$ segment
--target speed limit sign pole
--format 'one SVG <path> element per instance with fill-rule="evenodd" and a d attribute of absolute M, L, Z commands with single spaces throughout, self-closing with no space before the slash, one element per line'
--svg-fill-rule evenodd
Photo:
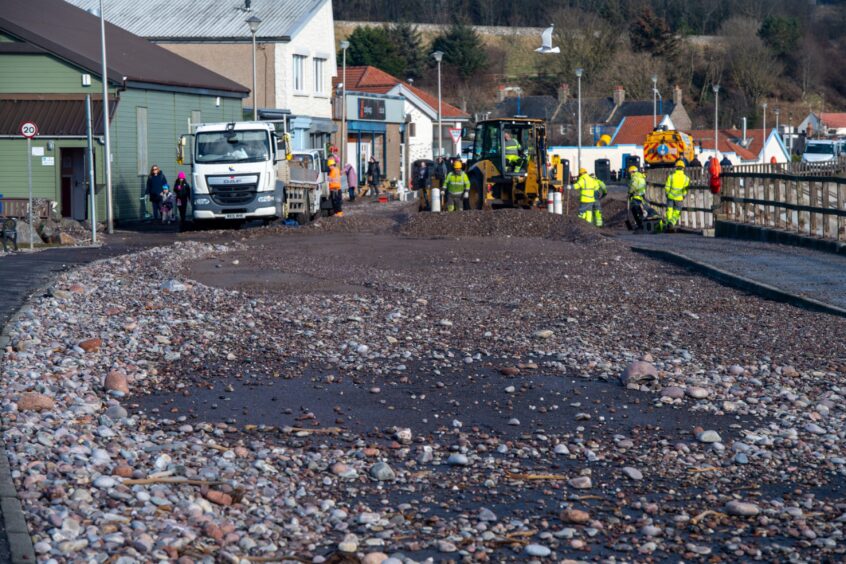
<path fill-rule="evenodd" d="M 29 239 L 29 247 L 31 251 L 34 249 L 33 233 L 35 232 L 35 227 L 33 221 L 33 195 L 32 172 L 32 156 L 31 139 L 37 135 L 38 131 L 37 125 L 32 122 L 24 122 L 20 128 L 20 133 L 27 139 L 27 156 L 26 160 L 27 164 L 29 196 L 29 224 L 30 228 Z"/>

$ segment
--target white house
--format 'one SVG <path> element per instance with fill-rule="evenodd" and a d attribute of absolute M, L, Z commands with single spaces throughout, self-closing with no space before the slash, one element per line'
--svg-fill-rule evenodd
<path fill-rule="evenodd" d="M 438 149 L 438 98 L 417 87 L 394 77 L 378 68 L 370 66 L 347 67 L 346 72 L 347 91 L 383 94 L 402 97 L 405 101 L 406 124 L 405 133 L 407 137 L 409 163 L 419 159 L 432 159 Z M 442 120 L 441 144 L 445 156 L 460 155 L 460 140 L 455 144 L 450 134 L 450 130 L 462 129 L 470 119 L 468 114 L 442 100 Z M 342 70 L 338 69 L 338 76 L 335 80 L 336 84 L 342 82 Z"/>
<path fill-rule="evenodd" d="M 809 136 L 822 135 L 846 135 L 846 113 L 811 113 L 798 125 L 798 132 L 808 134 Z"/>
<path fill-rule="evenodd" d="M 256 34 L 256 91 L 245 100 L 245 117 L 251 118 L 253 105 L 257 105 L 260 118 L 287 119 L 296 148 L 322 147 L 335 129 L 331 108 L 332 80 L 336 73 L 334 24 L 331 0 L 109 0 L 105 5 L 105 18 L 110 22 L 252 89 L 252 35 L 246 19 L 254 17 L 260 19 Z M 100 0 L 65 0 L 86 10 L 98 10 Z"/>
<path fill-rule="evenodd" d="M 790 153 L 775 129 L 766 129 L 766 144 L 762 141 L 765 136 L 765 131 L 760 129 L 754 129 L 746 131 L 735 129 L 719 129 L 719 151 L 721 160 L 724 156 L 734 164 L 769 164 L 774 158 L 776 163 L 785 163 L 790 161 Z M 687 132 L 694 138 L 699 158 L 702 162 L 714 155 L 714 130 L 695 130 Z"/>

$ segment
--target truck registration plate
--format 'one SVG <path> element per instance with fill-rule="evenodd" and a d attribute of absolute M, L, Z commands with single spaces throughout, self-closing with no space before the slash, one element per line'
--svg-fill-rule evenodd
<path fill-rule="evenodd" d="M 246 215 L 245 213 L 227 213 L 229 214 L 224 214 L 225 219 L 243 219 L 247 216 Z"/>

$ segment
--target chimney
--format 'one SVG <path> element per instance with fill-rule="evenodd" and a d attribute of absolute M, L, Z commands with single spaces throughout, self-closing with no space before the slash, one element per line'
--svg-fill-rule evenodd
<path fill-rule="evenodd" d="M 675 85 L 673 89 L 673 102 L 675 106 L 679 106 L 683 105 L 683 93 L 682 89 L 679 85 Z"/>
<path fill-rule="evenodd" d="M 558 95 L 558 100 L 561 102 L 566 102 L 570 97 L 570 88 L 568 83 L 563 83 L 559 86 Z"/>
<path fill-rule="evenodd" d="M 741 146 L 746 147 L 748 143 L 747 132 L 747 118 L 743 116 L 742 121 L 742 137 Z"/>
<path fill-rule="evenodd" d="M 614 87 L 613 95 L 613 99 L 615 106 L 620 106 L 625 100 L 625 91 L 623 86 L 619 85 Z"/>

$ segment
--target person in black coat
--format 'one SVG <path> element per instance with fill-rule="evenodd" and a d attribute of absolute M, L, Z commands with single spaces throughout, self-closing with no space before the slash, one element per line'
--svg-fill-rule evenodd
<path fill-rule="evenodd" d="M 374 189 L 374 195 L 379 195 L 379 185 L 381 181 L 381 171 L 379 163 L 372 155 L 369 160 L 367 170 L 366 172 L 368 183 Z"/>
<path fill-rule="evenodd" d="M 426 161 L 422 161 L 419 166 L 417 173 L 417 177 L 415 180 L 417 190 L 418 189 L 425 189 L 429 186 L 430 176 L 430 171 L 427 165 Z"/>
<path fill-rule="evenodd" d="M 160 208 L 162 201 L 162 193 L 168 186 L 168 181 L 158 165 L 152 165 L 146 184 L 145 194 L 150 200 L 153 210 L 153 219 L 156 220 L 160 218 Z"/>
<path fill-rule="evenodd" d="M 447 165 L 443 157 L 439 156 L 434 166 L 433 176 L 438 182 L 438 187 L 443 187 L 444 181 L 448 173 Z"/>
<path fill-rule="evenodd" d="M 191 196 L 191 188 L 187 180 L 184 172 L 179 172 L 177 180 L 173 188 L 176 197 L 176 201 L 179 214 L 180 230 L 184 230 L 185 226 L 187 207 L 188 202 Z"/>

